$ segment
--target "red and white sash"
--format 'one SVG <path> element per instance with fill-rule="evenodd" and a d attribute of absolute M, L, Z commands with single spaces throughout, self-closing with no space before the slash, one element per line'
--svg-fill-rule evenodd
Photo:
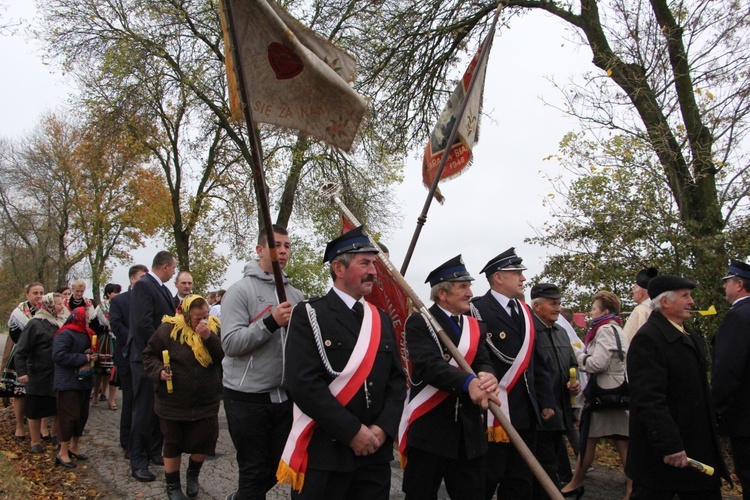
<path fill-rule="evenodd" d="M 349 360 L 339 376 L 328 385 L 331 392 L 342 406 L 346 406 L 363 385 L 370 373 L 374 364 L 380 342 L 381 330 L 380 315 L 376 307 L 366 302 L 363 319 L 358 338 Z M 277 478 L 280 483 L 291 484 L 294 490 L 301 491 L 308 462 L 308 454 L 307 449 L 317 424 L 294 404 L 293 409 L 293 423 L 277 471 Z"/>
<path fill-rule="evenodd" d="M 413 422 L 436 407 L 448 397 L 449 393 L 427 384 L 414 399 L 410 400 L 411 387 L 407 395 L 405 407 L 401 417 L 398 434 L 399 438 L 399 449 L 402 469 L 406 462 L 408 429 Z M 464 316 L 463 326 L 457 349 L 465 359 L 470 366 L 473 361 L 480 341 L 480 330 L 478 322 L 474 317 Z M 449 362 L 452 366 L 459 366 L 453 357 Z"/>
<path fill-rule="evenodd" d="M 508 370 L 499 381 L 499 398 L 501 403 L 500 410 L 505 417 L 510 421 L 508 394 L 513 388 L 528 368 L 533 353 L 533 349 L 535 338 L 535 331 L 531 311 L 526 303 L 518 301 L 522 305 L 521 309 L 524 315 L 526 328 L 524 334 L 524 339 L 522 345 L 513 362 Z M 489 409 L 487 413 L 488 439 L 491 442 L 509 442 L 509 438 Z"/>

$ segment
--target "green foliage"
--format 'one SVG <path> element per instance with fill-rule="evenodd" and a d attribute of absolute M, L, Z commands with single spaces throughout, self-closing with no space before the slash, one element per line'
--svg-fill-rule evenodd
<path fill-rule="evenodd" d="M 306 298 L 310 298 L 326 294 L 330 286 L 329 265 L 322 262 L 322 251 L 324 247 L 312 240 L 307 240 L 299 236 L 291 235 L 292 251 L 291 258 L 283 271 L 290 277 L 292 284 L 302 292 Z"/>

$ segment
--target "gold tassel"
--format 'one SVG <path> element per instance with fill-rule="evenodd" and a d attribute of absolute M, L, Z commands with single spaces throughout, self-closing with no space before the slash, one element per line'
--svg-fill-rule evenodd
<path fill-rule="evenodd" d="M 230 119 L 237 122 L 242 121 L 243 117 L 242 102 L 239 91 L 239 87 L 231 41 L 229 34 L 226 9 L 224 4 L 224 0 L 220 0 L 220 9 L 221 13 L 220 18 L 225 49 L 225 60 L 228 88 L 228 94 L 230 110 Z"/>
<path fill-rule="evenodd" d="M 488 427 L 487 430 L 488 441 L 498 443 L 509 443 L 510 441 L 508 436 L 504 429 L 500 426 L 496 426 L 492 427 Z"/>
<path fill-rule="evenodd" d="M 288 465 L 282 460 L 279 464 L 276 475 L 277 481 L 281 484 L 290 484 L 293 490 L 301 492 L 304 482 L 304 473 L 297 473 Z"/>
<path fill-rule="evenodd" d="M 407 456 L 408 455 L 399 453 L 400 465 L 401 469 L 404 471 L 407 463 Z"/>

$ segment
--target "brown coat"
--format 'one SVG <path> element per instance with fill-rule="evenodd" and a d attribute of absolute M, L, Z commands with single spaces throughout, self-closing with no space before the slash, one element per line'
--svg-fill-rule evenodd
<path fill-rule="evenodd" d="M 218 369 L 224 356 L 219 335 L 211 335 L 204 343 L 210 354 L 213 361 L 208 367 L 204 367 L 196 360 L 191 348 L 169 337 L 174 325 L 164 323 L 152 335 L 143 353 L 143 362 L 146 373 L 154 381 L 155 393 L 155 402 L 154 409 L 157 415 L 168 420 L 192 421 L 217 416 L 219 408 Z M 160 374 L 164 367 L 162 355 L 163 350 L 169 350 L 171 368 L 173 376 L 173 393 L 167 393 L 166 381 L 161 381 Z"/>

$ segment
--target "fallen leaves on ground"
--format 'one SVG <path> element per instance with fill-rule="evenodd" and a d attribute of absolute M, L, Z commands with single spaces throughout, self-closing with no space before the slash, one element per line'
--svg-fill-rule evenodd
<path fill-rule="evenodd" d="M 86 466 L 80 465 L 72 472 L 55 465 L 56 446 L 45 446 L 44 453 L 32 454 L 29 450 L 29 441 L 18 441 L 12 437 L 15 427 L 15 422 L 12 407 L 4 408 L 0 404 L 0 456 L 12 470 L 13 477 L 5 479 L 8 483 L 12 482 L 23 488 L 25 498 L 52 499 L 93 499 L 102 498 L 105 494 L 97 490 L 99 483 Z M 12 491 L 12 486 L 6 486 L 5 481 L 0 486 L 0 498 L 17 498 Z"/>

